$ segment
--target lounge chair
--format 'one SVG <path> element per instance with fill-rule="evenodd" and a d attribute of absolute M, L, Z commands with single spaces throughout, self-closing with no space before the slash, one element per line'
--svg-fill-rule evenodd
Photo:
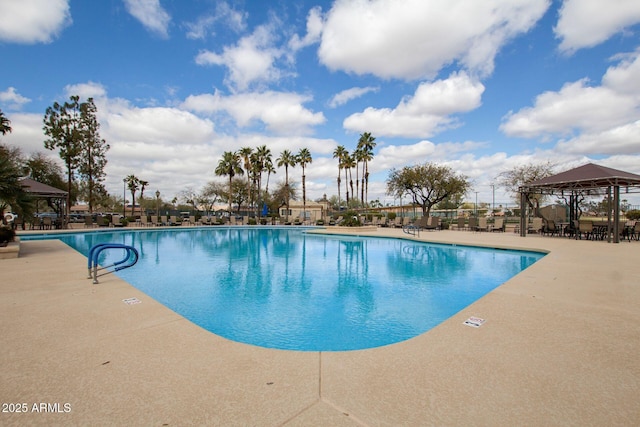
<path fill-rule="evenodd" d="M 464 230 L 466 226 L 466 221 L 464 217 L 458 217 L 457 220 L 457 230 Z"/>
<path fill-rule="evenodd" d="M 141 226 L 146 227 L 152 226 L 148 219 L 148 216 L 146 215 L 141 215 L 140 220 L 140 222 Z"/>
<path fill-rule="evenodd" d="M 467 229 L 472 231 L 476 231 L 478 224 L 478 218 L 476 217 L 470 217 L 469 220 Z"/>
<path fill-rule="evenodd" d="M 505 227 L 504 218 L 500 217 L 496 218 L 495 217 L 494 223 L 491 229 L 491 231 L 505 232 Z"/>
<path fill-rule="evenodd" d="M 86 215 L 84 218 L 84 222 L 85 228 L 93 228 L 94 226 L 93 219 L 91 215 Z"/>
<path fill-rule="evenodd" d="M 478 218 L 478 224 L 476 227 L 476 231 L 480 231 L 479 232 L 483 231 L 487 231 L 489 230 L 487 218 L 485 217 L 482 217 Z"/>
<path fill-rule="evenodd" d="M 534 217 L 531 224 L 528 228 L 527 232 L 530 233 L 537 234 L 542 232 L 543 228 L 543 219 L 540 217 Z"/>
<path fill-rule="evenodd" d="M 121 221 L 121 216 L 119 215 L 112 215 L 111 224 L 109 224 L 113 227 L 123 227 L 123 223 Z"/>

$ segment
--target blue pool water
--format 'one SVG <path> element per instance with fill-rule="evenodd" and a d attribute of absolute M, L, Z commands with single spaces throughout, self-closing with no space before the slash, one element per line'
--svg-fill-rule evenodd
<path fill-rule="evenodd" d="M 204 228 L 187 230 L 103 232 L 62 235 L 54 236 L 86 255 L 94 244 L 108 242 L 132 245 L 140 252 L 140 260 L 135 267 L 116 273 L 123 279 L 194 323 L 212 332 L 232 340 L 272 348 L 311 351 L 336 351 L 370 348 L 400 342 L 429 330 L 486 294 L 542 257 L 540 253 L 430 244 L 399 239 L 311 235 L 295 228 Z M 122 258 L 122 251 L 114 250 L 99 261 L 104 265 Z M 103 278 L 99 286 L 108 286 L 107 278 Z"/>

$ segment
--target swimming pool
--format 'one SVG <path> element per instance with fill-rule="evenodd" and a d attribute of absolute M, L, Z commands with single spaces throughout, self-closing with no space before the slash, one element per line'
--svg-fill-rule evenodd
<path fill-rule="evenodd" d="M 94 244 L 108 242 L 132 245 L 140 252 L 140 260 L 135 267 L 117 273 L 124 280 L 201 327 L 231 340 L 272 348 L 308 351 L 340 351 L 377 347 L 406 340 L 428 331 L 537 261 L 544 255 L 534 252 L 499 250 L 460 246 L 452 246 L 385 238 L 317 235 L 290 228 L 232 227 L 212 228 L 100 232 L 47 236 L 61 240 L 85 255 Z M 99 261 L 104 264 L 122 258 L 122 251 L 114 250 Z M 108 286 L 104 279 L 99 286 Z"/>

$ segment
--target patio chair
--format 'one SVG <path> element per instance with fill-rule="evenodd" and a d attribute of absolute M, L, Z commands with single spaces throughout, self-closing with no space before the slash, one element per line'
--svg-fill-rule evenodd
<path fill-rule="evenodd" d="M 533 234 L 538 234 L 542 232 L 544 226 L 542 217 L 534 217 L 531 224 L 528 228 L 527 232 Z"/>
<path fill-rule="evenodd" d="M 123 225 L 121 221 L 121 216 L 119 215 L 112 215 L 111 224 L 112 227 L 123 227 Z"/>
<path fill-rule="evenodd" d="M 94 226 L 93 219 L 91 215 L 86 215 L 84 218 L 85 229 L 86 228 L 93 228 Z"/>
<path fill-rule="evenodd" d="M 487 219 L 486 217 L 481 217 L 479 218 L 478 219 L 478 223 L 476 227 L 476 231 L 480 232 L 483 231 L 489 231 Z"/>
<path fill-rule="evenodd" d="M 579 239 L 582 239 L 582 235 L 584 235 L 585 239 L 589 240 L 594 238 L 594 234 L 593 223 L 592 221 L 579 221 L 578 236 Z"/>
<path fill-rule="evenodd" d="M 476 231 L 476 229 L 478 225 L 478 218 L 476 217 L 470 217 L 468 222 L 468 226 L 467 229 L 471 231 Z"/>
<path fill-rule="evenodd" d="M 633 237 L 636 241 L 640 241 L 640 221 L 636 221 L 632 229 L 631 227 L 628 234 L 629 242 Z"/>
<path fill-rule="evenodd" d="M 498 218 L 495 218 L 494 223 L 491 229 L 491 231 L 505 232 L 505 225 L 504 218 L 500 217 L 496 217 Z"/>
<path fill-rule="evenodd" d="M 52 229 L 52 226 L 53 222 L 51 217 L 45 216 L 46 217 L 42 218 L 42 222 L 41 229 Z"/>
<path fill-rule="evenodd" d="M 464 217 L 458 217 L 457 220 L 457 230 L 464 230 L 466 226 L 466 222 Z"/>
<path fill-rule="evenodd" d="M 546 220 L 544 223 L 543 231 L 542 231 L 544 235 L 549 235 L 553 236 L 555 234 L 559 235 L 560 231 L 554 220 Z"/>

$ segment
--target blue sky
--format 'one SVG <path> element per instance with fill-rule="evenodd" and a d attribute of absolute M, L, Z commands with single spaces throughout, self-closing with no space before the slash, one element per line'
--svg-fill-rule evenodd
<path fill-rule="evenodd" d="M 517 165 L 553 161 L 559 171 L 591 162 L 640 174 L 640 3 L 635 0 L 525 0 L 446 0 L 252 1 L 176 0 L 0 0 L 0 108 L 12 122 L 13 132 L 1 138 L 3 143 L 21 147 L 25 154 L 40 151 L 58 157 L 43 147 L 42 120 L 45 108 L 72 95 L 95 98 L 103 137 L 109 144 L 106 187 L 114 194 L 122 193 L 122 178 L 131 174 L 150 182 L 149 190 L 169 199 L 187 189 L 199 192 L 208 181 L 219 180 L 213 172 L 222 152 L 266 144 L 276 159 L 283 150 L 310 149 L 314 160 L 306 170 L 308 198 L 336 195 L 337 162 L 331 155 L 338 144 L 354 150 L 360 133 L 371 131 L 377 142 L 370 168 L 369 200 L 394 201 L 385 194 L 385 181 L 391 169 L 428 161 L 445 164 L 468 177 L 474 185 L 466 200 L 492 202 L 496 175 Z M 495 188 L 495 204 L 514 203 L 502 188 Z M 300 183 L 301 168 L 290 170 L 291 179 Z M 271 181 L 285 179 L 282 170 Z"/>

